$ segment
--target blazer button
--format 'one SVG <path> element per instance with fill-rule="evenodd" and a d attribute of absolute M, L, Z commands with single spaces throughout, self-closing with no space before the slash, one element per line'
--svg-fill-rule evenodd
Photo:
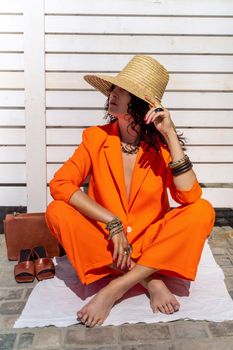
<path fill-rule="evenodd" d="M 131 226 L 127 226 L 127 230 L 126 228 L 127 233 L 131 233 L 132 231 L 132 227 Z"/>

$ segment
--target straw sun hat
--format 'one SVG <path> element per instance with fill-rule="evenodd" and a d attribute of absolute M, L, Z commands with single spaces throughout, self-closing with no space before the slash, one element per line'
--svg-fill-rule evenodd
<path fill-rule="evenodd" d="M 141 55 L 135 55 L 129 62 L 115 77 L 106 75 L 85 75 L 84 78 L 88 83 L 101 92 L 105 95 L 108 96 L 111 90 L 112 84 L 116 85 L 124 89 L 143 100 L 147 102 L 146 95 L 154 102 L 154 106 L 157 107 L 161 106 L 162 97 L 169 79 L 169 75 L 166 69 L 156 60 L 149 56 Z"/>

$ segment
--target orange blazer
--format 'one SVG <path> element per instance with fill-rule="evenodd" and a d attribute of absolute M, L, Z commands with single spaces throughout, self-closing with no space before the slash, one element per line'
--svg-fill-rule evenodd
<path fill-rule="evenodd" d="M 95 126 L 84 130 L 82 142 L 73 154 L 55 174 L 53 179 L 50 182 L 50 189 L 52 197 L 56 200 L 62 200 L 68 203 L 70 198 L 74 192 L 78 190 L 89 174 L 90 178 L 88 193 L 91 198 L 120 218 L 125 226 L 130 226 L 130 231 L 127 235 L 129 242 L 131 243 L 141 236 L 149 226 L 162 218 L 170 209 L 167 192 L 167 188 L 169 188 L 173 199 L 177 202 L 183 205 L 195 202 L 200 197 L 202 192 L 199 184 L 196 180 L 192 188 L 186 191 L 176 189 L 171 172 L 167 164 L 172 160 L 169 151 L 160 143 L 158 153 L 152 146 L 147 150 L 145 143 L 141 143 L 137 156 L 132 177 L 129 200 L 127 199 L 123 169 L 123 165 L 120 141 L 118 130 L 118 123 L 114 122 L 103 126 Z M 105 224 L 98 222 L 97 224 L 102 232 L 107 235 L 108 233 L 105 228 Z"/>

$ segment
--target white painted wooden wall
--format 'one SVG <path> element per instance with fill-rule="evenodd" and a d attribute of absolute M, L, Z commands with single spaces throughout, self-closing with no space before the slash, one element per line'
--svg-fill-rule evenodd
<path fill-rule="evenodd" d="M 158 59 L 170 71 L 170 81 L 164 96 L 164 105 L 169 108 L 176 126 L 188 139 L 188 153 L 193 162 L 199 181 L 204 184 L 203 197 L 209 199 L 215 207 L 233 207 L 233 36 L 233 0 L 225 0 L 57 0 L 0 0 L 0 206 L 27 206 L 29 211 L 44 211 L 47 203 L 51 200 L 47 185 L 53 174 L 72 153 L 80 141 L 83 128 L 87 126 L 104 123 L 102 118 L 105 99 L 101 94 L 93 90 L 83 79 L 84 74 L 92 72 L 115 74 L 137 53 L 148 54 Z"/>

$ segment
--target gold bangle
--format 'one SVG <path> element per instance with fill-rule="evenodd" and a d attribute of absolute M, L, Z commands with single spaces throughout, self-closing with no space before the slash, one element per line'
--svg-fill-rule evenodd
<path fill-rule="evenodd" d="M 117 217 L 116 217 L 110 221 L 106 224 L 106 229 L 110 231 L 111 230 L 114 228 L 119 226 L 123 224 L 122 223 L 121 220 Z"/>
<path fill-rule="evenodd" d="M 186 154 L 184 157 L 177 161 L 173 162 L 171 162 L 168 164 L 170 168 L 174 168 L 188 161 L 189 159 L 189 158 Z"/>

